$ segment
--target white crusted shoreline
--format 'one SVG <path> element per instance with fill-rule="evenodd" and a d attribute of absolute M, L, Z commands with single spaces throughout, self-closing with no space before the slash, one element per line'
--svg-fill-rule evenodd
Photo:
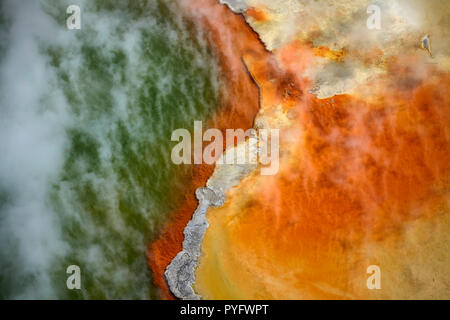
<path fill-rule="evenodd" d="M 199 201 L 199 205 L 195 211 L 192 218 L 184 229 L 184 240 L 182 244 L 183 249 L 176 256 L 167 267 L 165 271 L 165 277 L 171 291 L 177 298 L 189 300 L 196 300 L 201 299 L 201 296 L 195 293 L 192 286 L 195 281 L 195 272 L 201 253 L 201 248 L 204 235 L 209 225 L 206 215 L 209 207 L 222 206 L 225 202 L 225 192 L 240 182 L 245 177 L 257 168 L 257 164 L 247 163 L 249 164 L 217 165 L 212 175 L 209 179 L 206 187 L 196 189 L 196 196 Z M 256 155 L 257 151 L 257 145 L 251 140 L 247 140 L 233 149 L 246 148 L 250 154 Z"/>
<path fill-rule="evenodd" d="M 201 296 L 195 293 L 192 287 L 195 281 L 195 272 L 201 253 L 201 248 L 204 235 L 209 225 L 206 215 L 209 207 L 218 206 L 222 206 L 225 201 L 225 192 L 237 184 L 257 168 L 257 163 L 249 163 L 245 164 L 227 164 L 217 165 L 212 175 L 207 182 L 207 186 L 196 190 L 196 197 L 200 202 L 191 219 L 184 230 L 184 240 L 182 244 L 183 249 L 178 253 L 165 270 L 165 277 L 171 291 L 177 298 L 189 300 L 196 300 L 201 299 Z M 248 154 L 255 156 L 257 152 L 257 146 L 253 140 L 250 139 L 231 149 L 237 149 L 244 148 Z M 226 152 L 221 156 L 225 156 Z"/>
<path fill-rule="evenodd" d="M 247 1 L 243 0 L 219 0 L 219 3 L 227 5 L 233 12 L 238 13 L 244 13 L 247 8 Z"/>
<path fill-rule="evenodd" d="M 209 206 L 219 206 L 223 205 L 225 198 L 224 194 L 220 191 L 212 187 L 206 187 L 196 189 L 196 196 L 199 201 L 199 204 L 191 219 L 184 230 L 184 235 L 183 248 L 169 264 L 165 271 L 165 276 L 171 291 L 175 296 L 181 299 L 193 300 L 197 300 L 202 297 L 195 293 L 192 287 L 195 280 L 194 272 L 199 258 L 201 254 L 201 245 L 205 232 L 209 225 L 205 216 Z"/>

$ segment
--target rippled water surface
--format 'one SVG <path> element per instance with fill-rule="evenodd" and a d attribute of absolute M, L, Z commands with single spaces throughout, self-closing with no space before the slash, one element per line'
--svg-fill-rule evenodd
<path fill-rule="evenodd" d="M 2 1 L 0 24 L 0 298 L 157 298 L 146 262 L 146 247 L 182 194 L 188 180 L 191 168 L 176 166 L 170 162 L 170 151 L 175 143 L 169 141 L 172 130 L 182 127 L 191 128 L 194 120 L 205 120 L 211 117 L 217 104 L 218 90 L 216 67 L 203 39 L 183 16 L 174 2 L 153 0 L 145 1 L 47 1 Z M 81 8 L 82 30 L 66 30 L 66 9 L 69 4 L 78 4 Z M 81 266 L 82 290 L 68 290 L 66 286 L 66 267 L 72 264 Z"/>

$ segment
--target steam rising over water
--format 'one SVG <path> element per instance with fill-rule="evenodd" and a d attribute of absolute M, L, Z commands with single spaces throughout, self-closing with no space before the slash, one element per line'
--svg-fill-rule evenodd
<path fill-rule="evenodd" d="M 205 120 L 211 117 L 217 105 L 218 90 L 216 66 L 201 37 L 182 17 L 178 7 L 165 1 L 56 1 L 28 2 L 14 0 L 1 2 L 0 34 L 0 298 L 156 298 L 147 267 L 145 253 L 146 246 L 181 196 L 191 168 L 174 166 L 170 161 L 170 133 L 177 128 L 190 128 L 194 120 Z M 67 30 L 65 10 L 70 3 L 81 6 L 81 30 Z M 65 269 L 73 263 L 81 267 L 81 290 L 67 290 Z"/>

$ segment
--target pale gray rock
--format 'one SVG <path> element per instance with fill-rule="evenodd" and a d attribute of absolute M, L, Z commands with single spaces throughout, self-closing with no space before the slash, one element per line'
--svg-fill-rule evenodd
<path fill-rule="evenodd" d="M 247 7 L 246 1 L 244 0 L 220 0 L 218 1 L 222 4 L 226 4 L 233 12 L 238 13 L 242 13 L 246 11 Z"/>
<path fill-rule="evenodd" d="M 201 245 L 205 232 L 209 225 L 205 215 L 210 206 L 222 206 L 225 201 L 225 195 L 220 191 L 212 187 L 196 189 L 196 196 L 199 201 L 199 205 L 194 213 L 192 218 L 184 229 L 184 240 L 182 246 L 183 248 L 171 262 L 167 267 L 165 271 L 165 276 L 171 291 L 175 296 L 181 299 L 192 300 L 199 300 L 201 297 L 193 291 L 192 285 L 195 280 L 195 271 L 201 252 Z"/>

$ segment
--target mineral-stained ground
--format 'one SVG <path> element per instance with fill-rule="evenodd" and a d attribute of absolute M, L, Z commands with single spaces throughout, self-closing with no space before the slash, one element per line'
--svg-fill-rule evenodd
<path fill-rule="evenodd" d="M 224 205 L 207 209 L 205 217 L 210 224 L 201 243 L 201 254 L 195 267 L 193 291 L 204 299 L 367 299 L 450 298 L 450 97 L 450 4 L 446 1 L 353 1 L 200 0 L 183 2 L 186 15 L 207 32 L 206 36 L 221 65 L 224 79 L 222 114 L 216 116 L 220 128 L 280 129 L 280 158 L 278 174 L 261 176 L 261 168 L 218 165 L 193 182 L 193 189 L 159 239 L 149 246 L 149 259 L 155 281 L 163 290 L 163 297 L 172 297 L 163 272 L 182 247 L 183 230 L 198 204 L 194 197 L 194 189 L 204 185 L 222 190 L 225 196 Z M 377 265 L 381 275 L 381 289 L 369 289 L 367 267 Z"/>

